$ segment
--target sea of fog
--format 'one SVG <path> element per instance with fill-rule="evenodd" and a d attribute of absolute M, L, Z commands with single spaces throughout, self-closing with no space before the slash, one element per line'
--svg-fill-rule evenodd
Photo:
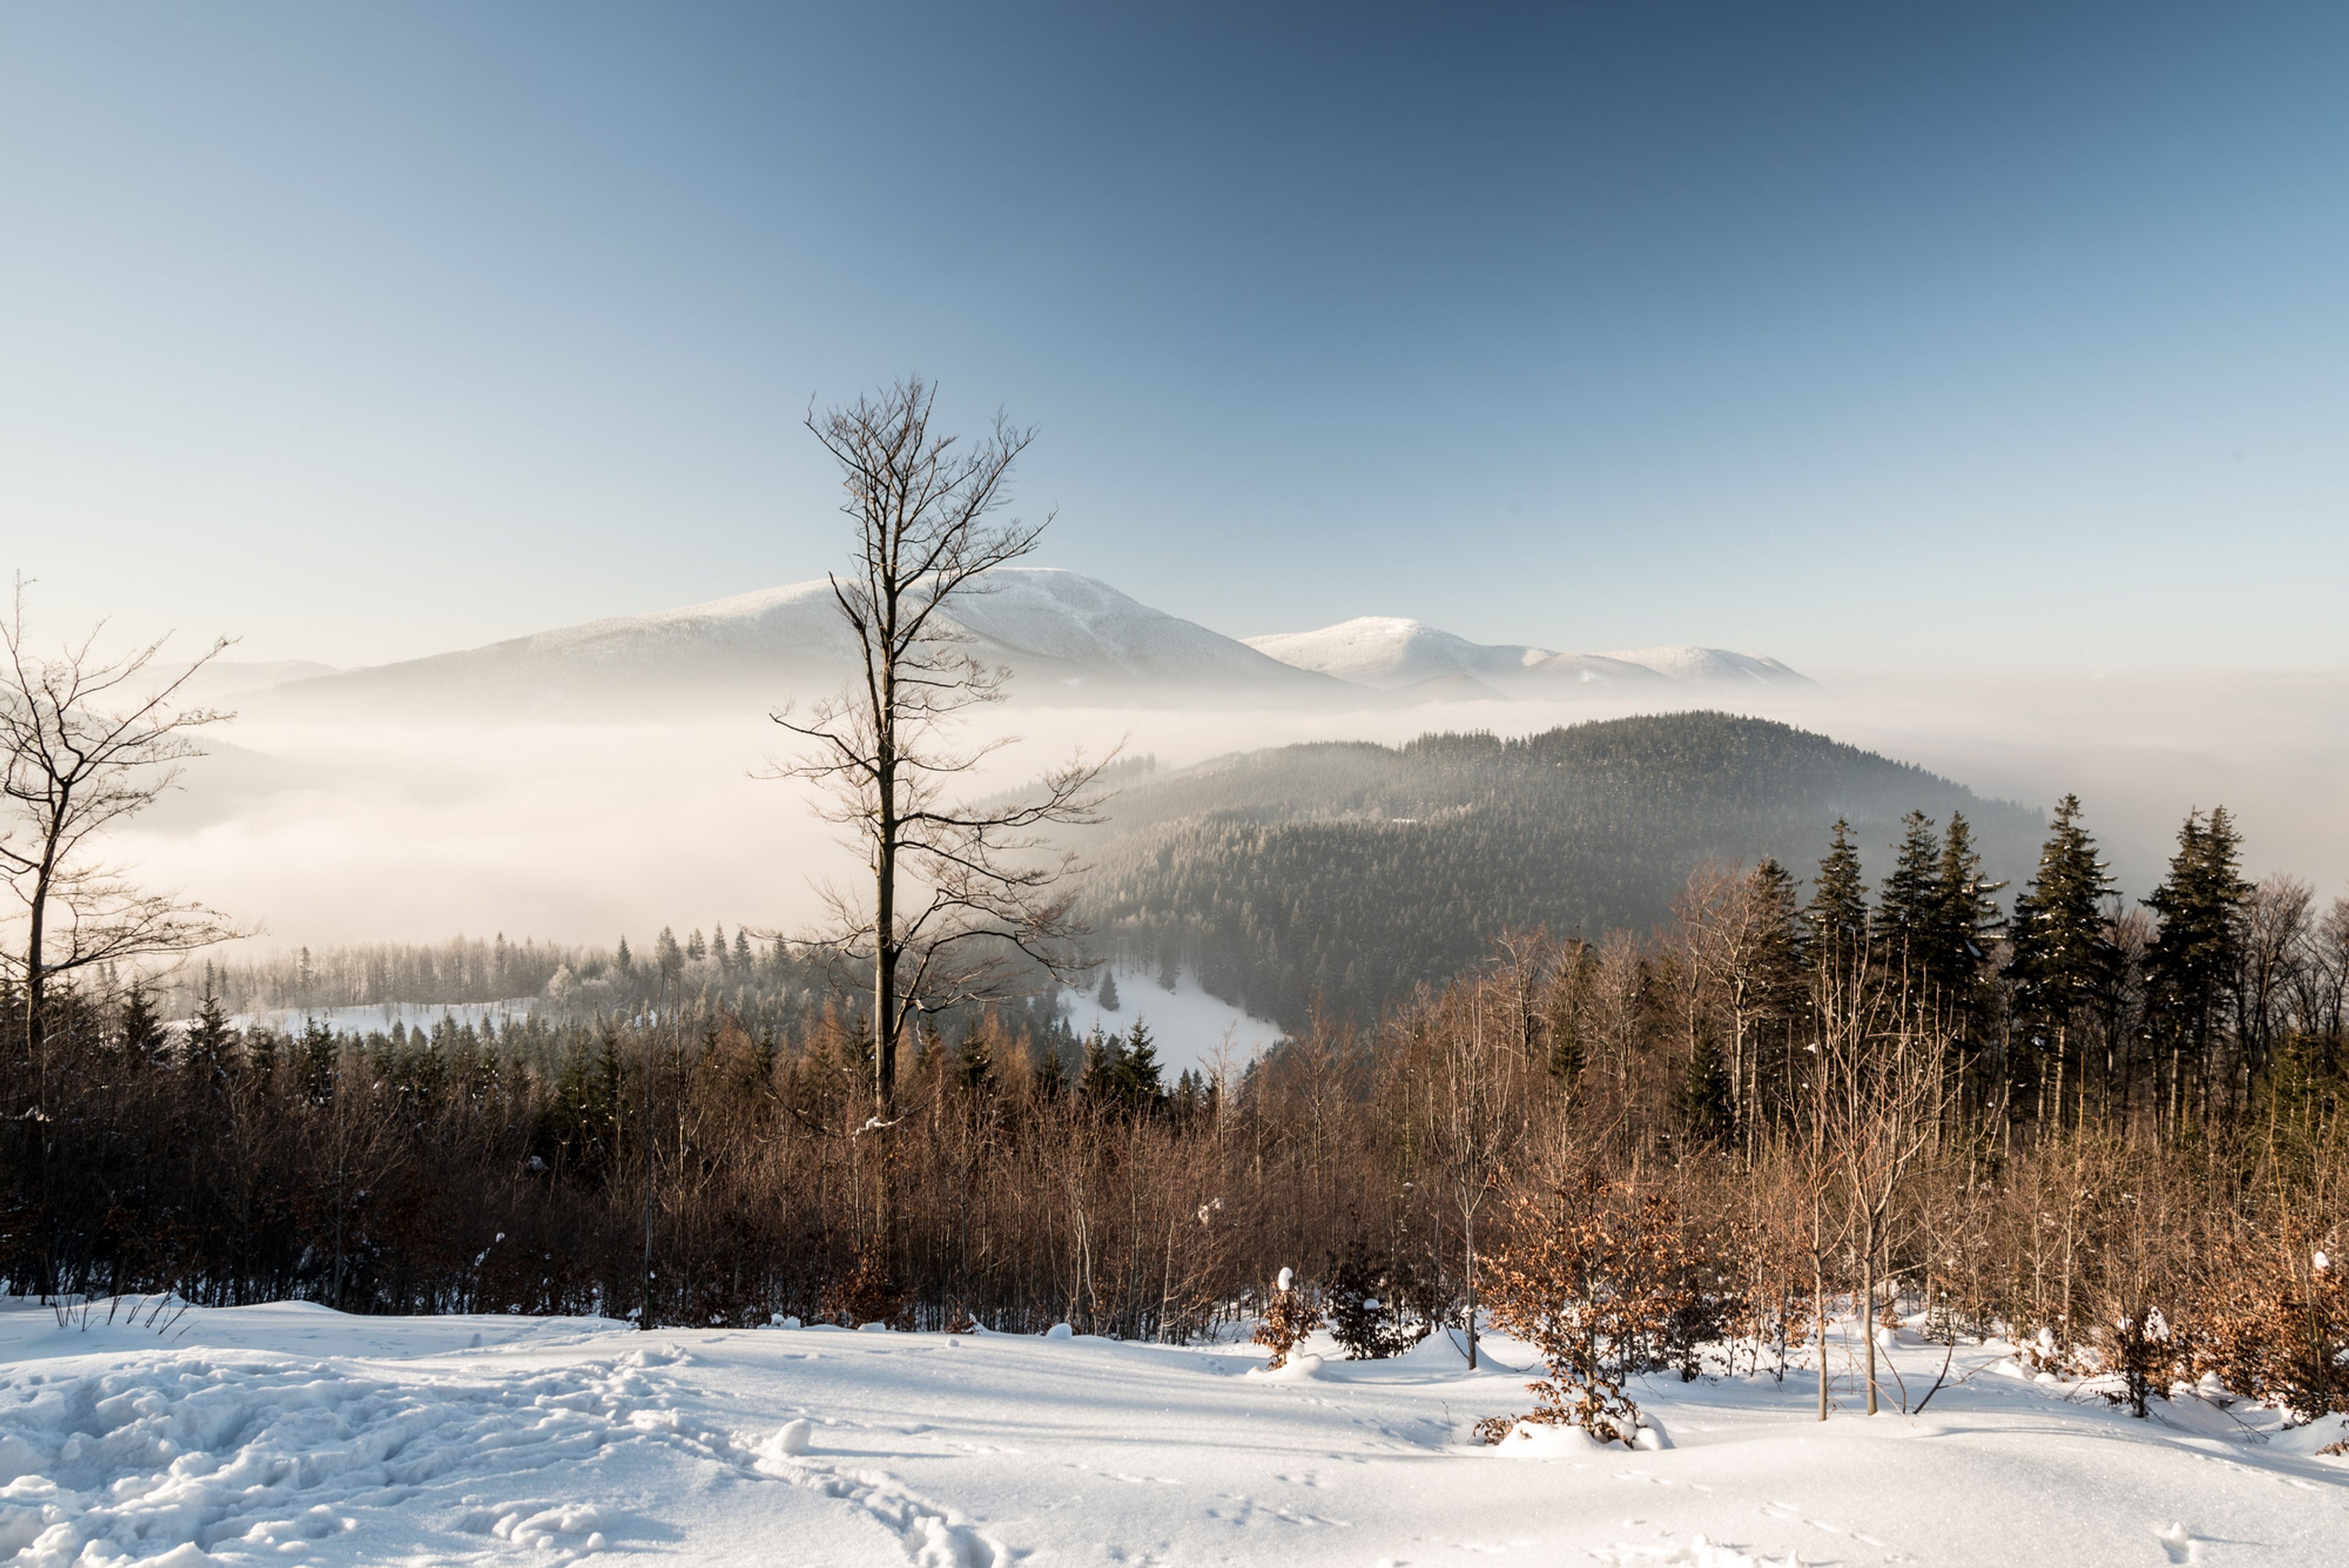
<path fill-rule="evenodd" d="M 757 712 L 654 725 L 331 722 L 273 714 L 264 694 L 215 737 L 214 754 L 190 765 L 182 789 L 113 848 L 152 884 L 174 887 L 258 925 L 261 949 L 488 933 L 600 941 L 711 923 L 792 931 L 816 918 L 821 883 L 852 879 L 858 863 L 798 784 L 761 778 L 789 739 Z M 2079 793 L 2124 888 L 2134 897 L 2152 886 L 2183 814 L 2223 802 L 2240 821 L 2250 871 L 2298 873 L 2327 897 L 2349 889 L 2349 677 L 2088 678 L 1849 676 L 1808 691 L 1702 692 L 1683 702 L 1782 719 L 1940 772 L 1979 791 L 2044 809 L 2065 790 Z M 1095 756 L 1119 745 L 1174 768 L 1236 751 L 1313 740 L 1401 741 L 1434 729 L 1512 733 L 1657 708 L 1647 701 L 1503 701 L 1304 711 L 1003 706 L 985 711 L 969 738 L 1019 734 L 972 777 L 975 792 L 1015 785 L 1080 748 Z"/>

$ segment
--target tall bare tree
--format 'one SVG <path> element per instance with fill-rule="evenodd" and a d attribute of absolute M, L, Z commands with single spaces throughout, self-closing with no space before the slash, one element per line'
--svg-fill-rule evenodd
<path fill-rule="evenodd" d="M 153 668 L 162 639 L 109 659 L 94 651 L 100 628 L 49 658 L 34 651 L 26 612 L 26 582 L 16 579 L 11 612 L 0 627 L 0 880 L 16 907 L 0 916 L 0 971 L 20 992 L 24 1007 L 23 1048 L 41 1135 L 35 1145 L 45 1193 L 52 1067 L 49 1033 L 56 988 L 81 971 L 151 957 L 181 954 L 238 933 L 221 913 L 179 897 L 145 891 L 100 854 L 105 835 L 153 804 L 180 777 L 180 763 L 200 754 L 188 732 L 231 716 L 212 708 L 181 704 L 178 696 L 196 671 L 230 645 L 222 639 L 170 680 Z"/>
<path fill-rule="evenodd" d="M 977 659 L 953 615 L 955 605 L 989 591 L 986 575 L 1032 552 L 1049 522 L 990 521 L 1009 501 L 1008 478 L 1035 433 L 998 416 L 987 436 L 969 445 L 930 430 L 935 388 L 912 377 L 876 395 L 808 419 L 807 426 L 839 465 L 855 538 L 854 566 L 828 579 L 860 661 L 845 690 L 801 713 L 788 706 L 771 718 L 809 745 L 775 775 L 817 784 L 829 797 L 819 815 L 847 828 L 871 873 L 868 889 L 829 892 L 827 945 L 869 971 L 874 1073 L 870 1132 L 884 1136 L 895 1120 L 899 1045 L 919 1016 L 992 995 L 1019 955 L 1063 979 L 1081 967 L 1071 940 L 1079 934 L 1064 880 L 1073 857 L 1047 853 L 1040 831 L 1051 825 L 1098 821 L 1100 763 L 1076 757 L 1011 804 L 971 808 L 950 802 L 947 792 L 1014 736 L 969 744 L 957 739 L 958 721 L 976 707 L 1001 700 L 1010 670 Z M 885 1155 L 880 1223 L 884 1242 L 893 1221 Z"/>

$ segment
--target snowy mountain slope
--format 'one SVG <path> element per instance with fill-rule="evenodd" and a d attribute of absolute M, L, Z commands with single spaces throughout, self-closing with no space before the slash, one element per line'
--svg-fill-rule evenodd
<path fill-rule="evenodd" d="M 1678 645 L 1609 653 L 1599 657 L 1648 669 L 1670 679 L 1687 683 L 1774 684 L 1808 685 L 1812 682 L 1779 660 L 1716 649 Z"/>
<path fill-rule="evenodd" d="M 1506 645 L 1483 645 L 1405 618 L 1362 617 L 1317 630 L 1261 636 L 1245 639 L 1248 646 L 1287 664 L 1373 688 L 1400 688 L 1451 675 L 1505 676 L 1551 657 L 1549 650 Z"/>
<path fill-rule="evenodd" d="M 1080 676 L 1110 677 L 1154 684 L 1268 685 L 1289 691 L 1315 688 L 1321 683 L 1298 680 L 1292 667 L 1205 627 L 1151 607 L 1095 578 L 1055 568 L 1007 567 L 989 575 L 978 592 L 952 601 L 952 618 L 1017 668 L 1022 660 L 1050 659 Z"/>
<path fill-rule="evenodd" d="M 854 666 L 857 650 L 827 581 L 818 579 L 640 616 L 609 618 L 463 650 L 303 680 L 275 690 L 296 705 L 379 702 L 429 706 L 477 704 L 574 713 L 685 708 L 812 695 L 833 688 Z M 1123 699 L 1176 691 L 1228 698 L 1262 693 L 1297 701 L 1342 690 L 1335 682 L 1282 663 L 1207 628 L 1148 607 L 1095 578 L 1052 568 L 1006 567 L 954 602 L 946 624 L 967 638 L 965 650 L 989 665 L 1008 665 L 1015 671 L 1014 694 L 1022 701 Z"/>
<path fill-rule="evenodd" d="M 2184 1392 L 2150 1421 L 2109 1407 L 2095 1383 L 2033 1382 L 1998 1343 L 1945 1347 L 1887 1329 L 1888 1397 L 1919 1397 L 1951 1358 L 1951 1375 L 1923 1416 L 1856 1414 L 1850 1324 L 1831 1327 L 1831 1420 L 1811 1419 L 1818 1376 L 1798 1348 L 1783 1380 L 1764 1375 L 1630 1379 L 1653 1447 L 1595 1449 L 1569 1428 L 1482 1446 L 1469 1432 L 1476 1418 L 1529 1408 L 1527 1348 L 1495 1335 L 1471 1372 L 1445 1330 L 1396 1359 L 1351 1363 L 1320 1333 L 1276 1376 L 1246 1345 L 1164 1345 L 1067 1335 L 722 1329 L 642 1331 L 605 1319 L 348 1317 L 299 1303 L 189 1312 L 164 1334 L 105 1316 L 82 1332 L 28 1304 L 0 1311 L 0 1547 L 23 1564 L 503 1563 L 808 1564 L 810 1568 L 995 1568 L 1030 1563 L 1279 1563 L 1288 1568 L 1515 1563 L 1761 1568 L 1796 1563 L 2004 1568 L 2018 1564 L 2324 1565 L 2339 1561 L 2349 1463 L 2316 1451 L 2343 1434 L 2339 1416 L 2298 1430 L 2249 1404 L 2224 1411 Z"/>
<path fill-rule="evenodd" d="M 1604 654 L 1559 652 L 1521 644 L 1484 645 L 1406 618 L 1363 617 L 1316 630 L 1246 639 L 1247 645 L 1290 665 L 1383 691 L 1415 687 L 1446 678 L 1465 676 L 1508 695 L 1553 696 L 1692 684 L 1809 683 L 1779 660 L 1692 646 L 1671 646 Z"/>

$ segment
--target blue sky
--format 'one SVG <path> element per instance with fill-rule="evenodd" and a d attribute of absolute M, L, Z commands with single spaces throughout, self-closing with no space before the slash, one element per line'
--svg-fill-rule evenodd
<path fill-rule="evenodd" d="M 949 416 L 974 426 L 999 404 L 1041 429 L 1019 489 L 1030 509 L 1060 508 L 1045 556 L 1232 634 L 1300 628 L 1364 613 L 1412 615 L 1475 637 L 1589 649 L 1687 640 L 1748 649 L 1821 670 L 2349 669 L 2349 11 L 2337 6 L 1742 5 L 1505 7 L 8 5 L 0 14 L 0 534 L 46 619 L 242 632 L 248 655 L 372 661 L 811 576 L 840 557 L 843 535 L 802 412 L 911 369 L 939 379 Z"/>

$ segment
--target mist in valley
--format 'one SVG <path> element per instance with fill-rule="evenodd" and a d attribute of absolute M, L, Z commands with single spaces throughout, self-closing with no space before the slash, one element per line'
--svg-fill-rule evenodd
<path fill-rule="evenodd" d="M 762 777 L 792 747 L 755 704 L 665 722 L 441 721 L 295 711 L 266 691 L 238 694 L 239 718 L 212 733 L 181 788 L 118 843 L 126 858 L 264 929 L 241 945 L 249 951 L 478 933 L 603 942 L 717 920 L 792 934 L 812 926 L 821 913 L 817 887 L 857 869 L 834 829 L 812 817 L 804 785 Z M 1151 758 L 1161 774 L 1225 754 L 1319 740 L 1399 743 L 1430 732 L 1484 731 L 1505 736 L 1674 707 L 1718 709 L 1779 720 L 1906 762 L 2043 813 L 2065 792 L 2078 793 L 2123 892 L 2136 898 L 2154 887 L 2187 811 L 2223 803 L 2242 825 L 2248 874 L 2292 873 L 2328 895 L 2349 885 L 2349 820 L 2334 808 L 2349 763 L 2349 679 L 2323 676 L 1875 678 L 1831 675 L 1813 688 L 1609 698 L 1266 706 L 1039 704 L 1014 698 L 973 718 L 971 741 L 1017 735 L 968 781 L 972 795 L 1012 788 L 1076 751 Z M 1889 846 L 1863 844 L 1873 867 Z"/>

